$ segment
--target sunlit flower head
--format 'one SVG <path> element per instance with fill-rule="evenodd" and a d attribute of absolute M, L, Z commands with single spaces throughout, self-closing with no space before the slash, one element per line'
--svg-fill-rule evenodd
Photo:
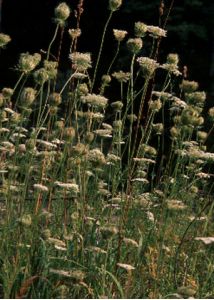
<path fill-rule="evenodd" d="M 156 38 L 154 39 L 161 37 L 166 37 L 167 31 L 157 26 L 147 26 L 147 30 L 153 38 Z"/>
<path fill-rule="evenodd" d="M 116 40 L 119 42 L 123 41 L 126 36 L 128 33 L 127 31 L 123 30 L 121 30 L 113 29 L 113 33 Z"/>
<path fill-rule="evenodd" d="M 154 60 L 147 57 L 139 57 L 138 59 L 137 57 L 137 62 L 138 62 L 142 71 L 144 77 L 151 77 L 156 69 L 159 67 L 159 64 Z"/>
<path fill-rule="evenodd" d="M 91 67 L 91 54 L 89 53 L 85 53 L 75 52 L 69 55 L 70 60 L 71 59 L 73 66 L 73 68 L 81 72 L 85 71 L 89 68 Z"/>

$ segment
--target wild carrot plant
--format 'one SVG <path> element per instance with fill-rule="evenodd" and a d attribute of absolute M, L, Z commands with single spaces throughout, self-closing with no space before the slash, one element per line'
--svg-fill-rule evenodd
<path fill-rule="evenodd" d="M 81 35 L 79 24 L 84 2 L 80 0 L 78 8 L 77 28 L 69 28 L 68 18 L 72 13 L 68 5 L 62 1 L 55 9 L 56 29 L 47 50 L 39 54 L 21 53 L 16 68 L 19 75 L 15 87 L 4 87 L 0 94 L 0 151 L 1 155 L 0 170 L 1 183 L 0 192 L 0 213 L 1 217 L 0 240 L 0 293 L 3 298 L 164 298 L 212 297 L 214 292 L 213 271 L 213 246 L 214 242 L 212 169 L 214 160 L 214 154 L 206 149 L 206 141 L 212 134 L 214 119 L 214 108 L 210 108 L 208 114 L 204 116 L 206 93 L 200 90 L 197 82 L 188 80 L 179 69 L 179 56 L 174 53 L 168 54 L 164 63 L 157 61 L 157 48 L 161 39 L 167 36 L 165 28 L 148 25 L 140 21 L 133 24 L 135 36 L 131 36 L 126 30 L 113 29 L 112 38 L 118 44 L 106 73 L 99 78 L 99 71 L 106 32 L 113 13 L 118 14 L 123 0 L 109 0 L 109 17 L 105 25 L 97 57 L 78 51 L 78 40 Z M 62 42 L 62 35 L 67 30 L 71 41 L 68 63 L 71 67 L 69 74 L 63 83 L 59 81 L 58 75 Z M 123 70 L 116 68 L 122 42 L 126 47 L 131 59 L 128 69 Z M 151 40 L 150 57 L 145 57 L 142 51 L 147 40 Z M 57 57 L 51 51 L 59 33 L 61 37 Z M 10 40 L 9 36 L 0 33 L 0 47 L 4 47 Z M 120 98 L 108 98 L 113 82 Z M 205 116 L 211 128 L 207 133 L 203 127 Z M 163 80 L 158 81 L 156 76 L 159 72 Z"/>

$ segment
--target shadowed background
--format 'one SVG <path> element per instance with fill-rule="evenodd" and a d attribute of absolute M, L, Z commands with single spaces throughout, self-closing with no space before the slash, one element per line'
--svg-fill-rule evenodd
<path fill-rule="evenodd" d="M 160 51 L 160 60 L 164 61 L 167 53 L 174 52 L 179 53 L 181 69 L 184 65 L 188 66 L 189 79 L 199 81 L 201 89 L 208 91 L 208 107 L 211 102 L 210 98 L 214 93 L 214 35 L 213 31 L 214 19 L 214 2 L 207 0 L 175 0 L 174 5 L 167 23 L 166 29 L 168 30 L 167 38 L 162 41 Z M 18 75 L 13 69 L 17 62 L 20 52 L 39 52 L 41 49 L 46 50 L 54 32 L 55 26 L 53 19 L 54 13 L 54 7 L 61 1 L 55 0 L 21 0 L 17 1 L 11 0 L 1 0 L 1 31 L 12 36 L 12 42 L 8 44 L 7 49 L 2 51 L 0 57 L 0 87 L 2 87 L 14 84 Z M 133 35 L 134 22 L 141 21 L 151 25 L 159 26 L 159 10 L 160 0 L 124 0 L 122 8 L 118 12 L 114 13 L 105 42 L 104 49 L 102 56 L 102 66 L 100 70 L 100 74 L 105 73 L 114 53 L 116 46 L 112 33 L 112 28 L 128 30 L 130 36 Z M 82 30 L 82 35 L 78 42 L 78 50 L 84 52 L 91 52 L 93 61 L 95 61 L 100 43 L 103 27 L 109 13 L 108 8 L 108 0 L 84 0 L 84 11 L 81 17 L 80 26 Z M 73 12 L 68 21 L 64 35 L 60 66 L 62 70 L 68 70 L 70 65 L 68 56 L 70 41 L 67 31 L 67 28 L 75 28 L 76 24 L 74 13 L 79 0 L 66 0 Z M 126 69 L 127 52 L 125 43 L 121 50 L 121 57 L 114 66 L 118 69 Z M 166 0 L 162 22 L 165 19 L 171 0 Z M 57 51 L 57 42 L 52 49 L 54 55 Z M 146 55 L 146 45 L 143 50 L 142 54 Z"/>

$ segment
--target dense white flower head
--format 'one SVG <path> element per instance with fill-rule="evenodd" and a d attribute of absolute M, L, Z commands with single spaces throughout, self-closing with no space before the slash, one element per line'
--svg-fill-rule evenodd
<path fill-rule="evenodd" d="M 149 76 L 150 77 L 159 66 L 159 65 L 156 60 L 151 59 L 148 57 L 139 57 L 138 56 L 137 61 L 139 64 L 143 72 L 144 77 L 145 77 Z"/>
<path fill-rule="evenodd" d="M 73 68 L 81 72 L 81 71 L 85 71 L 89 68 L 91 67 L 91 54 L 89 53 L 85 53 L 75 52 L 69 55 L 70 60 L 71 59 L 73 66 Z"/>
<path fill-rule="evenodd" d="M 147 30 L 153 38 L 166 37 L 167 31 L 157 26 L 147 26 Z"/>
<path fill-rule="evenodd" d="M 89 94 L 85 96 L 83 96 L 82 95 L 81 100 L 83 103 L 87 103 L 89 105 L 101 108 L 105 108 L 108 102 L 108 99 L 103 96 L 98 95 L 94 94 Z"/>

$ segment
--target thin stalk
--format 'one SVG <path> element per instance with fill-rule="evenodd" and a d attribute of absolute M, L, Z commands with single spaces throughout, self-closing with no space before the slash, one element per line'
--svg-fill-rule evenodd
<path fill-rule="evenodd" d="M 59 64 L 60 58 L 62 46 L 63 37 L 64 33 L 64 27 L 61 28 L 60 36 L 60 40 L 58 49 L 57 60 L 58 66 Z M 57 79 L 57 75 L 54 80 L 53 87 L 53 93 L 55 90 Z"/>
<path fill-rule="evenodd" d="M 108 18 L 104 28 L 102 37 L 99 51 L 97 60 L 96 62 L 94 74 L 91 87 L 91 91 L 93 88 L 95 83 L 97 72 L 98 67 L 100 60 L 101 55 L 103 48 L 104 41 L 107 29 L 108 26 L 113 14 L 113 12 L 111 11 Z"/>
<path fill-rule="evenodd" d="M 72 74 L 71 75 L 66 82 L 62 88 L 59 94 L 61 95 L 65 89 L 66 87 L 69 83 L 71 79 L 75 76 L 76 72 L 75 72 Z"/>
<path fill-rule="evenodd" d="M 54 34 L 54 35 L 50 43 L 48 48 L 47 55 L 46 59 L 49 60 L 50 52 L 52 46 L 56 38 L 58 32 L 59 26 L 59 24 L 57 24 Z"/>
<path fill-rule="evenodd" d="M 14 87 L 13 90 L 14 92 L 16 90 L 23 77 L 25 74 L 23 71 L 19 78 Z"/>
<path fill-rule="evenodd" d="M 141 101 L 139 111 L 137 123 L 135 134 L 133 146 L 133 154 L 135 150 L 134 150 L 136 146 L 137 139 L 140 123 L 141 117 L 142 117 L 144 102 L 146 96 L 148 84 L 149 82 L 149 78 L 147 78 L 144 84 L 144 88 L 143 93 L 141 99 Z"/>
<path fill-rule="evenodd" d="M 118 41 L 116 52 L 112 60 L 107 72 L 107 76 L 109 74 L 112 67 L 119 53 L 120 47 L 120 41 Z"/>

